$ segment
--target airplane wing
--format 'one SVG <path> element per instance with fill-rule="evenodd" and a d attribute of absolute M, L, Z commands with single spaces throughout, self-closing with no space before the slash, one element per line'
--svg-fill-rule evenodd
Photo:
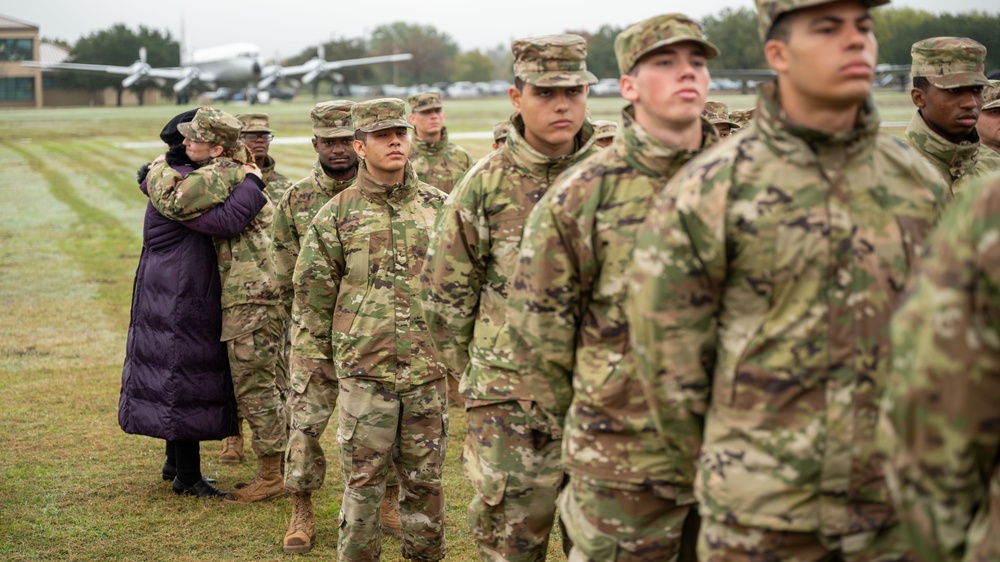
<path fill-rule="evenodd" d="M 323 60 L 322 49 L 319 49 L 316 57 L 300 65 L 285 67 L 273 65 L 262 70 L 262 78 L 258 83 L 258 87 L 262 89 L 266 88 L 279 79 L 285 77 L 302 76 L 302 84 L 308 84 L 325 73 L 342 68 L 388 62 L 394 62 L 411 60 L 414 55 L 407 53 L 375 56 L 334 61 Z"/>
<path fill-rule="evenodd" d="M 74 63 L 45 63 L 34 61 L 23 61 L 21 66 L 36 68 L 40 68 L 44 70 L 54 69 L 59 70 L 75 70 L 99 72 L 122 75 L 130 75 L 134 73 L 136 69 L 132 66 L 100 65 L 96 64 Z M 159 68 L 150 67 L 145 74 L 147 76 L 168 79 L 180 79 L 184 77 L 186 69 L 181 67 Z"/>

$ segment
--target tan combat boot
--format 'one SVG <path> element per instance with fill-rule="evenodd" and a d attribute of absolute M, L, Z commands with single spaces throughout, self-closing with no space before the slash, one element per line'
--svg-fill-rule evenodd
<path fill-rule="evenodd" d="M 399 510 L 399 484 L 392 486 L 387 486 L 383 501 L 381 505 L 381 525 L 383 533 L 398 538 L 402 538 L 401 527 L 401 522 Z"/>
<path fill-rule="evenodd" d="M 311 500 L 311 492 L 295 492 L 294 497 L 294 503 L 293 512 L 289 526 L 283 541 L 283 549 L 286 554 L 300 554 L 309 552 L 316 534 L 316 527 L 313 506 Z"/>
<path fill-rule="evenodd" d="M 239 431 L 238 435 L 228 437 L 224 439 L 222 449 L 218 461 L 221 464 L 238 464 L 243 462 L 244 458 L 244 445 L 242 433 L 242 427 L 243 423 L 240 419 L 239 426 Z"/>
<path fill-rule="evenodd" d="M 262 501 L 282 496 L 289 492 L 284 485 L 284 479 L 281 468 L 283 453 L 279 453 L 268 456 L 260 457 L 257 472 L 254 479 L 240 486 L 225 496 L 225 501 L 239 503 L 250 503 Z"/>

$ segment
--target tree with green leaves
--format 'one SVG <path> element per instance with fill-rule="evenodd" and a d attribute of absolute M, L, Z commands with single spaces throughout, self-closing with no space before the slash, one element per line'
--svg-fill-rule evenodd
<path fill-rule="evenodd" d="M 453 71 L 455 58 L 459 51 L 457 44 L 448 34 L 441 32 L 431 25 L 419 25 L 402 22 L 395 22 L 376 27 L 372 32 L 369 43 L 369 51 L 371 56 L 408 52 L 413 55 L 413 59 L 405 62 L 379 66 L 376 70 L 377 74 L 384 77 L 384 82 L 395 82 L 394 78 L 398 77 L 399 85 L 429 83 L 450 80 Z"/>
<path fill-rule="evenodd" d="M 768 68 L 764 55 L 763 46 L 759 36 L 757 13 L 749 8 L 725 8 L 716 15 L 704 18 L 702 22 L 706 38 L 719 48 L 721 52 L 720 56 L 709 61 L 709 69 L 764 69 Z"/>
<path fill-rule="evenodd" d="M 455 59 L 454 66 L 454 70 L 452 74 L 452 81 L 460 81 L 483 82 L 488 81 L 492 78 L 494 70 L 494 64 L 490 57 L 477 50 L 461 52 Z"/>
<path fill-rule="evenodd" d="M 94 32 L 78 40 L 70 53 L 70 62 L 109 65 L 129 66 L 139 58 L 140 49 L 144 47 L 147 53 L 146 63 L 154 67 L 171 67 L 180 65 L 180 48 L 178 42 L 173 39 L 168 31 L 162 32 L 139 25 L 138 32 L 134 31 L 122 23 L 118 23 L 107 29 Z M 97 90 L 109 87 L 120 88 L 122 76 L 92 72 L 60 71 L 58 75 L 59 83 L 64 87 Z M 141 81 L 135 85 L 141 99 L 142 91 L 152 83 Z"/>

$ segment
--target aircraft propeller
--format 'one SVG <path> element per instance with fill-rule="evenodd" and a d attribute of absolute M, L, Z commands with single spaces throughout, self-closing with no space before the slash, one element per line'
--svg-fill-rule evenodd
<path fill-rule="evenodd" d="M 139 59 L 132 63 L 128 69 L 130 73 L 122 80 L 121 84 L 123 88 L 127 88 L 131 86 L 141 79 L 148 75 L 151 69 L 150 65 L 146 62 L 147 58 L 147 50 L 144 46 L 139 49 Z"/>

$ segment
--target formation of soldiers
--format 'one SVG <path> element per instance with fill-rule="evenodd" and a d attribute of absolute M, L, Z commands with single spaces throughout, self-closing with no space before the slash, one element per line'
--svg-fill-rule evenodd
<path fill-rule="evenodd" d="M 227 494 L 229 501 L 254 502 L 293 492 L 293 509 L 283 546 L 285 553 L 309 552 L 318 534 L 312 496 L 324 483 L 327 459 L 320 440 L 334 413 L 345 489 L 338 525 L 340 561 L 379 560 L 383 532 L 401 536 L 404 559 L 445 559 L 443 467 L 448 437 L 448 404 L 464 406 L 468 420 L 461 462 L 475 493 L 467 515 L 482 560 L 544 561 L 558 510 L 567 556 L 578 561 L 749 560 L 1000 560 L 1000 519 L 995 514 L 1000 469 L 1000 88 L 984 77 L 985 47 L 969 38 L 939 37 L 919 41 L 912 47 L 914 116 L 902 141 L 881 132 L 871 89 L 878 48 L 869 10 L 886 0 L 756 0 L 766 58 L 779 77 L 762 86 L 756 108 L 735 111 L 708 99 L 708 61 L 720 54 L 696 21 L 680 13 L 652 17 L 623 30 L 614 43 L 624 107 L 617 122 L 590 122 L 586 115 L 587 88 L 598 79 L 586 69 L 587 42 L 572 34 L 514 40 L 513 116 L 493 127 L 494 150 L 477 162 L 449 140 L 440 95 L 429 91 L 404 100 L 323 101 L 311 113 L 317 162 L 309 176 L 293 184 L 276 172 L 267 148 L 273 133 L 264 114 L 243 115 L 239 124 L 218 110 L 202 108 L 191 126 L 209 136 L 237 131 L 262 170 L 270 203 L 244 235 L 225 245 L 224 323 L 240 410 L 249 423 L 260 468 L 254 480 Z M 150 171 L 151 197 L 180 220 L 222 201 L 247 171 L 236 154 L 180 178 L 163 165 Z M 219 458 L 242 460 L 242 442 L 233 437 Z"/>

